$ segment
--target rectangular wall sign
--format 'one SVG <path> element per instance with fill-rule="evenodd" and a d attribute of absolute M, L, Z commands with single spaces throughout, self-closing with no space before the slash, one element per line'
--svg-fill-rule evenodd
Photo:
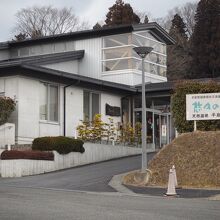
<path fill-rule="evenodd" d="M 194 121 L 201 120 L 220 120 L 220 93 L 204 93 L 202 94 L 194 94 L 186 95 L 186 120 L 196 120 Z"/>

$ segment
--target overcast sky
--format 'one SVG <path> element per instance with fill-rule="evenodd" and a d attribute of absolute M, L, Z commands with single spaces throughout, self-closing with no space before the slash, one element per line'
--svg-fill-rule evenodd
<path fill-rule="evenodd" d="M 13 27 L 15 23 L 15 14 L 19 9 L 34 6 L 51 5 L 60 8 L 65 6 L 68 7 L 72 7 L 77 15 L 83 20 L 89 20 L 90 25 L 93 26 L 96 22 L 104 19 L 109 7 L 110 7 L 114 4 L 115 0 L 0 0 L 0 29 L 1 27 L 0 36 L 0 41 L 5 41 L 13 39 Z M 166 15 L 168 11 L 174 7 L 182 5 L 187 2 L 198 2 L 198 0 L 124 0 L 124 2 L 130 3 L 134 10 L 151 12 L 150 13 L 153 18 L 162 17 Z"/>

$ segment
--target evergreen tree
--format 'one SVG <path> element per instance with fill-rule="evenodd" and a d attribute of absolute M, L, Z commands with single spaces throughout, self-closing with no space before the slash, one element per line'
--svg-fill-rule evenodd
<path fill-rule="evenodd" d="M 194 78 L 209 77 L 220 77 L 220 0 L 201 0 L 199 1 L 195 17 L 195 25 L 194 32 L 192 38 L 192 54 L 193 58 L 192 62 L 193 76 Z"/>
<path fill-rule="evenodd" d="M 186 26 L 181 17 L 177 14 L 173 18 L 171 27 L 169 32 L 170 36 L 174 38 L 175 40 L 176 41 L 174 45 L 171 45 L 167 47 L 167 74 L 168 80 L 173 80 L 186 78 L 187 76 L 189 65 L 189 59 L 188 38 L 186 32 Z"/>
<path fill-rule="evenodd" d="M 13 36 L 16 38 L 13 40 L 18 41 L 22 41 L 26 39 L 27 39 L 27 35 L 22 33 L 18 33 L 20 34 Z"/>
<path fill-rule="evenodd" d="M 149 23 L 149 19 L 147 15 L 146 14 L 144 20 L 144 24 L 145 24 Z"/>
<path fill-rule="evenodd" d="M 102 29 L 102 27 L 98 22 L 93 26 L 93 30 L 97 30 Z"/>
<path fill-rule="evenodd" d="M 109 8 L 109 12 L 107 13 L 105 23 L 106 23 L 105 26 L 112 26 L 124 24 L 136 24 L 140 23 L 140 19 L 137 14 L 135 14 L 130 4 L 126 4 L 121 0 L 116 0 L 115 4 L 111 7 Z"/>

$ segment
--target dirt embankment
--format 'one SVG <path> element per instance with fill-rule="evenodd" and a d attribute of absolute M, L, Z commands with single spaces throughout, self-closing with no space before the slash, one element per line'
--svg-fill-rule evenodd
<path fill-rule="evenodd" d="M 197 132 L 182 134 L 171 143 L 159 151 L 158 153 L 149 164 L 149 168 L 152 172 L 152 177 L 149 185 L 160 185 L 162 186 L 167 184 L 168 178 L 169 169 L 175 164 L 178 182 L 179 186 L 196 187 L 220 187 L 220 131 L 206 132 L 201 132 Z"/>

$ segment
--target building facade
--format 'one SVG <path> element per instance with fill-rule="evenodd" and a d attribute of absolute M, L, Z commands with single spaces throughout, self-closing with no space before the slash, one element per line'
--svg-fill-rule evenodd
<path fill-rule="evenodd" d="M 0 94 L 16 99 L 16 109 L 9 121 L 15 123 L 16 133 L 16 143 L 21 144 L 29 143 L 35 138 L 41 136 L 52 136 L 59 135 L 74 136 L 81 120 L 87 119 L 91 120 L 95 114 L 100 113 L 104 121 L 108 120 L 109 116 L 105 106 L 116 107 L 120 108 L 120 114 L 112 116 L 115 123 L 134 123 L 140 120 L 140 91 L 139 85 L 141 81 L 141 60 L 132 49 L 137 46 L 152 46 L 154 51 L 145 59 L 145 79 L 146 85 L 156 85 L 166 82 L 166 45 L 174 43 L 173 39 L 156 23 L 136 25 L 128 25 L 109 28 L 103 28 L 99 30 L 91 30 L 25 40 L 17 42 L 15 41 L 0 43 Z M 161 99 L 153 96 L 147 99 L 148 123 L 148 143 L 160 146 L 166 142 L 161 138 L 162 126 L 166 131 L 166 141 L 168 141 L 168 129 L 170 119 L 167 108 L 169 108 L 169 98 L 164 97 Z"/>

